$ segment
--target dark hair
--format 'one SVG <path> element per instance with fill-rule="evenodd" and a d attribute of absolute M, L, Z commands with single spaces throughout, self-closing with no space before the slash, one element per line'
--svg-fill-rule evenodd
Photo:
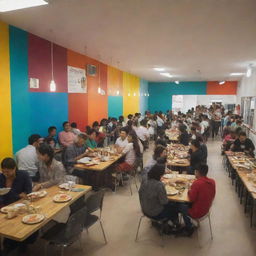
<path fill-rule="evenodd" d="M 90 126 L 86 126 L 85 129 L 86 134 L 88 134 L 92 128 Z"/>
<path fill-rule="evenodd" d="M 239 136 L 247 136 L 245 132 L 243 131 L 242 130 L 239 134 Z"/>
<path fill-rule="evenodd" d="M 183 124 L 179 126 L 179 131 L 182 133 L 186 132 L 186 128 L 187 129 L 185 125 L 183 125 Z"/>
<path fill-rule="evenodd" d="M 4 169 L 12 169 L 16 168 L 17 170 L 17 165 L 14 159 L 12 158 L 11 158 L 7 157 L 9 158 L 4 158 L 1 163 L 1 168 Z"/>
<path fill-rule="evenodd" d="M 96 127 L 100 125 L 99 124 L 98 121 L 97 121 L 93 122 L 93 123 L 92 127 Z"/>
<path fill-rule="evenodd" d="M 132 137 L 132 141 L 135 152 L 137 157 L 139 157 L 141 155 L 140 148 L 137 135 L 136 135 L 135 131 L 131 130 L 133 131 L 130 131 L 128 135 Z"/>
<path fill-rule="evenodd" d="M 33 134 L 28 138 L 28 142 L 31 146 L 32 145 L 40 139 L 42 137 L 38 134 Z"/>
<path fill-rule="evenodd" d="M 156 160 L 158 164 L 164 164 L 165 165 L 167 161 L 167 156 L 163 156 L 165 157 L 158 157 Z"/>
<path fill-rule="evenodd" d="M 142 126 L 146 127 L 147 125 L 147 120 L 143 119 L 140 123 Z"/>
<path fill-rule="evenodd" d="M 156 160 L 158 159 L 164 150 L 166 150 L 166 148 L 162 145 L 157 145 L 154 150 L 153 159 Z"/>
<path fill-rule="evenodd" d="M 163 164 L 157 164 L 159 163 L 156 164 L 152 167 L 148 173 L 148 178 L 150 179 L 154 179 L 158 181 L 160 181 L 161 177 L 164 175 L 165 171 L 165 165 Z"/>
<path fill-rule="evenodd" d="M 120 129 L 120 134 L 122 132 L 126 132 L 127 135 L 129 133 L 127 127 L 124 127 Z"/>
<path fill-rule="evenodd" d="M 50 145 L 44 143 L 40 145 L 38 149 L 38 152 L 42 155 L 48 155 L 50 159 L 49 162 L 51 162 L 54 156 L 54 151 Z"/>
<path fill-rule="evenodd" d="M 130 114 L 128 115 L 128 119 L 130 119 L 134 116 L 131 114 Z"/>
<path fill-rule="evenodd" d="M 62 125 L 63 127 L 64 129 L 64 126 L 68 123 L 70 122 L 66 121 L 65 122 L 64 121 Z"/>
<path fill-rule="evenodd" d="M 72 128 L 77 128 L 77 123 L 76 122 L 72 122 L 71 125 Z"/>
<path fill-rule="evenodd" d="M 119 116 L 119 121 L 124 121 L 124 117 L 123 116 Z"/>
<path fill-rule="evenodd" d="M 91 134 L 96 133 L 96 130 L 90 128 L 87 132 L 87 135 L 93 135 Z"/>
<path fill-rule="evenodd" d="M 191 127 L 190 131 L 191 130 L 192 131 L 196 131 L 196 128 L 195 127 Z"/>
<path fill-rule="evenodd" d="M 192 145 L 199 149 L 200 148 L 200 144 L 199 140 L 196 139 L 191 141 L 191 145 Z"/>
<path fill-rule="evenodd" d="M 104 121 L 106 126 L 107 119 L 103 118 L 100 122 L 100 126 L 103 126 L 104 123 Z"/>
<path fill-rule="evenodd" d="M 161 145 L 165 147 L 167 147 L 167 142 L 163 139 L 157 139 L 155 143 L 155 145 Z"/>
<path fill-rule="evenodd" d="M 48 133 L 50 133 L 54 130 L 56 130 L 58 129 L 54 126 L 50 126 L 48 129 Z"/>
<path fill-rule="evenodd" d="M 208 165 L 204 164 L 200 164 L 202 165 L 197 166 L 196 170 L 198 171 L 201 176 L 206 176 L 208 172 Z"/>

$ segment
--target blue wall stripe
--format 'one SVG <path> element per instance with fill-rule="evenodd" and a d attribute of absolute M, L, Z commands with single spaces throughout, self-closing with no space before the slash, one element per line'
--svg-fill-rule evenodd
<path fill-rule="evenodd" d="M 150 96 L 149 99 L 149 109 L 151 112 L 158 111 L 164 111 L 164 112 L 171 109 L 172 107 L 172 96 L 175 95 L 206 95 L 207 83 L 208 82 L 182 82 L 178 85 L 173 82 L 149 82 L 148 87 Z"/>
<path fill-rule="evenodd" d="M 121 96 L 108 96 L 108 116 L 110 117 L 114 117 L 118 118 L 119 116 L 123 115 L 123 97 Z"/>
<path fill-rule="evenodd" d="M 30 108 L 29 103 L 28 80 L 28 34 L 24 31 L 12 26 L 9 27 L 10 37 L 10 65 L 11 87 L 12 113 L 12 120 L 13 142 L 13 153 L 17 152 L 21 148 L 28 144 L 27 139 L 31 132 L 30 125 L 30 116 L 29 112 Z"/>

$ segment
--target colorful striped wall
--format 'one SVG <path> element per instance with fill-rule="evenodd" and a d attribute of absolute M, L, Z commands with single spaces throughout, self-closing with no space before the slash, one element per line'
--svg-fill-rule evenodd
<path fill-rule="evenodd" d="M 219 82 L 215 81 L 211 82 L 202 81 L 198 82 L 180 82 L 178 85 L 173 82 L 148 82 L 148 90 L 150 95 L 148 101 L 148 107 L 151 112 L 157 111 L 166 111 L 172 109 L 172 96 L 175 95 L 236 95 L 237 89 L 237 81 L 226 81 L 224 85 L 219 85 Z"/>
<path fill-rule="evenodd" d="M 140 96 L 140 91 L 147 91 L 147 81 L 143 80 L 136 76 L 122 71 L 81 54 L 54 44 L 53 45 L 53 61 L 54 79 L 56 83 L 56 92 L 51 92 L 49 87 L 51 79 L 51 42 L 48 41 L 15 27 L 0 22 L 0 99 L 1 103 L 0 110 L 0 145 L 0 160 L 4 157 L 12 155 L 27 144 L 28 136 L 34 133 L 38 133 L 42 136 L 46 136 L 48 127 L 52 125 L 56 126 L 59 132 L 61 130 L 63 121 L 77 122 L 79 129 L 84 130 L 86 125 L 91 125 L 95 120 L 99 121 L 103 118 L 112 117 L 117 117 L 147 109 L 147 100 L 148 96 Z M 71 66 L 79 68 L 85 69 L 87 64 L 91 64 L 96 65 L 98 71 L 96 76 L 87 76 L 87 93 L 68 93 L 67 70 L 67 66 Z M 29 78 L 38 78 L 40 85 L 38 89 L 30 89 L 29 84 Z M 105 94 L 98 94 L 98 87 L 105 91 Z"/>

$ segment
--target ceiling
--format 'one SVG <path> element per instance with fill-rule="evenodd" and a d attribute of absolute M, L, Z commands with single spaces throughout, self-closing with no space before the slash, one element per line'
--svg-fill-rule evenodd
<path fill-rule="evenodd" d="M 179 80 L 184 81 L 217 80 L 231 80 L 229 73 L 234 72 L 245 72 L 247 67 L 251 63 L 256 64 L 256 0 L 250 0 L 51 0 L 49 5 L 10 12 L 0 14 L 0 19 L 10 24 L 18 27 L 68 48 L 97 59 L 103 62 L 151 81 L 162 81 Z M 152 67 L 164 67 L 175 77 L 167 78 L 159 75 L 159 72 L 154 71 Z M 240 78 L 232 78 L 236 80 Z"/>

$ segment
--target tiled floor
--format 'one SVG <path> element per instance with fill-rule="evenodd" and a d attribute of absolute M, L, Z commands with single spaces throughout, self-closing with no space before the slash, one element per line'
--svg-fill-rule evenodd
<path fill-rule="evenodd" d="M 212 209 L 213 241 L 210 240 L 210 235 L 207 221 L 202 224 L 202 229 L 201 238 L 203 247 L 199 248 L 196 235 L 191 238 L 175 238 L 171 236 L 165 236 L 165 246 L 161 247 L 159 236 L 155 229 L 151 227 L 149 221 L 145 219 L 142 224 L 138 243 L 134 242 L 136 230 L 141 213 L 139 204 L 138 195 L 134 186 L 134 193 L 131 197 L 128 185 L 118 189 L 117 193 L 107 192 L 104 203 L 103 216 L 103 223 L 109 244 L 105 245 L 99 224 L 96 224 L 89 230 L 89 234 L 83 232 L 83 251 L 79 248 L 79 243 L 75 243 L 65 251 L 65 255 L 85 255 L 96 256 L 119 255 L 123 256 L 134 255 L 134 256 L 141 255 L 151 256 L 155 255 L 162 256 L 166 255 L 207 256 L 256 256 L 256 228 L 251 229 L 249 225 L 249 218 L 243 214 L 243 208 L 240 204 L 237 196 L 226 173 L 222 167 L 220 152 L 220 143 L 209 141 L 208 146 L 209 155 L 208 162 L 210 169 L 209 176 L 215 179 L 217 183 L 217 194 Z M 38 241 L 33 247 L 31 251 L 33 255 L 43 255 L 43 242 Z M 60 255 L 58 250 L 54 248 L 50 248 L 48 255 Z M 149 151 L 144 158 L 148 158 Z"/>

